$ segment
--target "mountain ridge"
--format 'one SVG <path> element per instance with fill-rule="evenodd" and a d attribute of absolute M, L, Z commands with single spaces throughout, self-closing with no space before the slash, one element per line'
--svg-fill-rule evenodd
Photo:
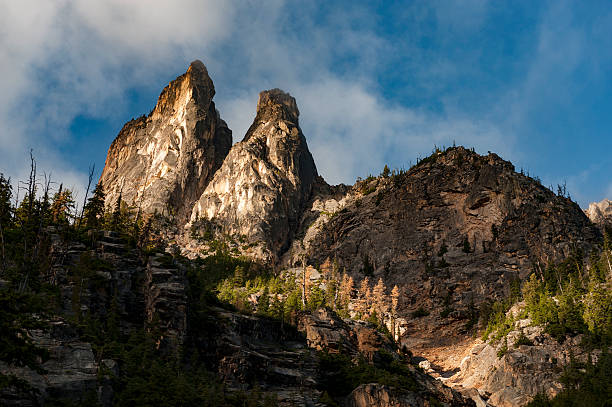
<path fill-rule="evenodd" d="M 450 370 L 461 368 L 457 356 L 471 347 L 481 313 L 495 303 L 504 303 L 531 274 L 543 280 L 549 268 L 567 258 L 583 259 L 598 248 L 602 240 L 602 232 L 568 196 L 556 194 L 494 153 L 483 155 L 461 146 L 438 149 L 407 170 L 385 170 L 378 176 L 371 176 L 352 185 L 329 185 L 319 174 L 299 124 L 299 105 L 291 95 L 278 89 L 260 92 L 254 121 L 242 139 L 223 154 L 209 155 L 204 148 L 199 165 L 209 169 L 197 198 L 195 191 L 187 200 L 179 195 L 174 199 L 184 215 L 174 220 L 178 230 L 165 238 L 173 244 L 171 250 L 196 261 L 226 254 L 251 260 L 276 276 L 303 274 L 302 300 L 305 307 L 308 283 L 328 287 L 350 280 L 360 287 L 349 290 L 358 298 L 346 304 L 346 316 L 357 319 L 372 317 L 371 308 L 363 305 L 372 294 L 371 280 L 378 281 L 379 293 L 393 287 L 397 294 L 394 313 L 379 311 L 374 318 L 400 346 Z M 515 392 L 503 392 L 505 383 L 494 387 L 496 403 L 507 406 L 513 396 L 527 401 L 545 386 L 523 386 Z M 240 307 L 259 307 L 259 301 L 270 302 L 265 291 L 251 294 L 248 300 L 236 300 Z M 556 383 L 548 373 L 545 390 L 554 395 Z M 244 270 L 236 268 L 235 280 L 244 281 Z M 518 372 L 521 367 L 513 362 L 507 371 Z M 497 351 L 490 345 L 486 350 L 486 358 Z M 539 358 L 548 348 L 532 353 Z M 538 341 L 553 349 L 550 341 Z M 543 332 L 533 329 L 534 338 Z M 514 380 L 511 373 L 504 380 Z"/>

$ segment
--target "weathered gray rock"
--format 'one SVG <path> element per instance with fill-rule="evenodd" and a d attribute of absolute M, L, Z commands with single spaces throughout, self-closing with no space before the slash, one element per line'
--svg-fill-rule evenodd
<path fill-rule="evenodd" d="M 349 407 L 428 407 L 433 405 L 440 406 L 475 406 L 473 401 L 462 397 L 456 392 L 454 392 L 449 389 L 445 392 L 440 392 L 433 389 L 431 392 L 426 390 L 414 391 L 400 390 L 388 386 L 375 383 L 359 385 L 347 398 L 346 405 Z M 436 404 L 432 404 L 432 399 L 436 400 Z"/>
<path fill-rule="evenodd" d="M 604 199 L 599 202 L 591 202 L 588 208 L 585 212 L 586 214 L 592 222 L 598 225 L 612 225 L 612 201 L 608 199 Z"/>
<path fill-rule="evenodd" d="M 378 353 L 382 350 L 389 355 L 395 355 L 396 347 L 388 338 L 380 333 L 370 324 L 360 321 L 344 319 L 327 309 L 319 309 L 312 312 L 306 312 L 299 315 L 297 323 L 298 330 L 305 334 L 308 346 L 315 349 L 332 353 L 338 353 L 354 357 L 361 355 L 371 362 L 376 361 Z"/>
<path fill-rule="evenodd" d="M 110 146 L 105 165 L 100 181 L 106 191 L 106 206 L 114 206 L 119 197 L 133 207 L 145 213 L 156 212 L 178 216 L 179 222 L 188 218 L 194 203 L 200 196 L 216 170 L 220 167 L 231 146 L 231 132 L 219 115 L 212 100 L 215 93 L 214 86 L 203 63 L 197 60 L 192 62 L 187 72 L 170 83 L 162 92 L 154 109 L 150 114 L 128 122 Z"/>
<path fill-rule="evenodd" d="M 204 337 L 197 338 L 199 351 L 205 354 L 211 370 L 216 371 L 218 375 L 230 389 L 246 390 L 256 386 L 266 393 L 273 394 L 280 406 L 324 406 L 318 402 L 321 393 L 317 388 L 319 384 L 319 374 L 316 353 L 305 344 L 303 338 L 292 326 L 283 327 L 280 322 L 254 316 L 244 315 L 216 308 L 208 316 L 207 323 L 211 328 L 205 330 Z"/>
<path fill-rule="evenodd" d="M 146 323 L 150 326 L 155 325 L 157 330 L 161 333 L 163 343 L 168 345 L 169 350 L 175 351 L 183 343 L 187 330 L 187 305 L 186 282 L 184 270 L 173 263 L 172 257 L 161 254 L 157 254 L 148 261 L 145 276 L 144 288 Z"/>
<path fill-rule="evenodd" d="M 274 259 L 287 248 L 297 230 L 303 209 L 310 198 L 312 186 L 317 176 L 317 170 L 298 122 L 299 112 L 294 98 L 278 89 L 260 92 L 255 120 L 242 141 L 233 146 L 225 161 L 193 208 L 191 219 L 192 223 L 202 218 L 210 221 L 227 234 L 238 237 L 245 237 L 250 243 L 258 243 L 260 249 L 254 256 L 266 260 Z"/>
<path fill-rule="evenodd" d="M 31 406 L 44 405 L 45 400 L 49 398 L 77 401 L 84 400 L 89 397 L 96 399 L 104 406 L 110 406 L 112 399 L 112 389 L 109 376 L 104 374 L 95 360 L 91 344 L 79 340 L 73 328 L 66 322 L 58 319 L 51 322 L 47 329 L 29 332 L 34 344 L 39 347 L 49 352 L 49 359 L 40 365 L 46 372 L 42 374 L 27 367 L 16 367 L 0 363 L 0 373 L 8 375 L 14 375 L 23 380 L 39 392 L 31 394 L 4 388 L 0 393 L 0 401 L 2 405 L 13 406 Z M 109 359 L 106 363 L 115 363 Z"/>
<path fill-rule="evenodd" d="M 509 407 L 526 405 L 535 396 L 541 392 L 552 398 L 561 391 L 563 387 L 559 380 L 565 366 L 573 359 L 585 363 L 589 358 L 589 352 L 592 360 L 596 360 L 601 351 L 586 352 L 580 345 L 583 336 L 568 337 L 562 344 L 544 332 L 544 328 L 537 326 L 530 326 L 530 320 L 520 320 L 515 323 L 516 328 L 508 334 L 506 340 L 493 343 L 478 343 L 472 347 L 468 355 L 464 357 L 460 365 L 460 371 L 444 382 L 458 388 L 474 389 L 478 390 L 477 398 L 485 399 L 489 405 L 497 407 Z M 514 345 L 522 333 L 532 344 Z M 498 353 L 505 345 L 508 349 L 505 354 Z"/>

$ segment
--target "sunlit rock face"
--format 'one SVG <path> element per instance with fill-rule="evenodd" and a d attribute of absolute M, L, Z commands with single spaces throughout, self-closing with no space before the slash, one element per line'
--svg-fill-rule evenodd
<path fill-rule="evenodd" d="M 591 203 L 585 213 L 593 223 L 600 225 L 612 225 L 612 201 L 608 199 L 605 199 L 599 202 L 595 202 Z"/>
<path fill-rule="evenodd" d="M 279 89 L 260 92 L 255 120 L 242 141 L 234 146 L 193 209 L 191 220 L 204 219 L 211 220 L 227 234 L 240 237 L 258 245 L 259 249 L 257 256 L 264 259 L 273 259 L 287 247 L 297 228 L 301 213 L 311 194 L 312 186 L 317 176 L 317 170 L 298 122 L 299 112 L 294 98 Z"/>
<path fill-rule="evenodd" d="M 115 205 L 120 195 L 125 202 L 143 213 L 161 213 L 175 215 L 178 222 L 187 220 L 193 206 L 228 153 L 232 143 L 231 132 L 220 116 L 212 100 L 215 93 L 214 86 L 203 63 L 197 60 L 192 62 L 186 73 L 171 82 L 162 92 L 154 109 L 150 114 L 128 122 L 111 145 L 109 149 L 104 170 L 100 179 L 105 189 L 107 206 Z"/>

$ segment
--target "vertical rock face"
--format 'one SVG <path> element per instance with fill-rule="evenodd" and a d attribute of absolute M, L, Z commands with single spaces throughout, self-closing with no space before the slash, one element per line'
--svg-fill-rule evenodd
<path fill-rule="evenodd" d="M 159 212 L 177 214 L 179 221 L 187 219 L 194 204 L 231 148 L 231 132 L 219 115 L 212 100 L 215 93 L 214 86 L 203 63 L 197 60 L 192 62 L 187 72 L 173 81 L 163 90 L 153 111 L 147 117 L 143 116 L 126 124 L 109 148 L 105 166 L 100 180 L 105 189 L 107 206 L 115 205 L 120 195 L 125 202 L 145 213 Z"/>
<path fill-rule="evenodd" d="M 159 254 L 150 259 L 146 269 L 144 290 L 146 322 L 157 327 L 162 333 L 165 342 L 171 350 L 176 351 L 183 343 L 187 328 L 187 315 L 186 311 L 187 305 L 186 280 L 184 272 L 168 261 L 168 257 Z"/>
<path fill-rule="evenodd" d="M 243 237 L 254 243 L 262 243 L 261 257 L 275 257 L 287 247 L 298 226 L 302 210 L 310 197 L 313 183 L 317 176 L 317 170 L 298 122 L 299 112 L 294 98 L 278 89 L 260 92 L 256 117 L 242 142 L 234 146 L 193 209 L 191 220 L 208 219 L 218 226 L 226 233 Z"/>

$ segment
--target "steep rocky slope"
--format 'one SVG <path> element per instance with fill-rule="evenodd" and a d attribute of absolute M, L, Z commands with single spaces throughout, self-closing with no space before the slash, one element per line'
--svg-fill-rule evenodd
<path fill-rule="evenodd" d="M 582 249 L 586 254 L 601 235 L 576 204 L 565 197 L 557 196 L 534 180 L 515 171 L 513 165 L 494 154 L 482 156 L 464 148 L 458 147 L 436 153 L 404 173 L 361 181 L 351 188 L 322 186 L 317 189 L 302 219 L 300 237 L 282 259 L 287 265 L 299 264 L 303 255 L 310 264 L 319 265 L 323 270 L 344 269 L 358 281 L 368 274 L 375 279 L 382 277 L 388 288 L 397 283 L 400 289 L 400 314 L 407 319 L 402 327 L 403 341 L 413 350 L 424 352 L 460 342 L 470 336 L 465 327 L 483 302 L 504 297 L 508 293 L 512 282 L 531 273 L 534 265 L 559 260 L 575 249 Z M 421 308 L 429 314 L 415 319 L 411 314 Z"/>
<path fill-rule="evenodd" d="M 143 356 L 161 361 L 155 351 L 172 362 L 162 369 L 188 368 L 193 363 L 213 376 L 215 382 L 224 385 L 209 397 L 228 397 L 252 393 L 265 395 L 272 405 L 325 407 L 329 401 L 324 398 L 330 373 L 323 368 L 324 352 L 334 355 L 342 354 L 356 360 L 365 359 L 373 368 L 394 361 L 402 366 L 410 381 L 410 388 L 398 388 L 376 383 L 358 387 L 345 398 L 350 405 L 363 406 L 362 400 L 372 398 L 375 388 L 377 401 L 364 404 L 373 406 L 410 405 L 474 406 L 472 401 L 408 364 L 392 341 L 369 324 L 341 318 L 326 309 L 296 314 L 296 327 L 265 317 L 243 314 L 227 309 L 194 303 L 205 293 L 197 291 L 195 297 L 187 295 L 189 284 L 185 272 L 188 262 L 160 253 L 146 255 L 134 249 L 115 232 L 98 233 L 86 244 L 64 240 L 52 230 L 52 276 L 57 285 L 59 313 L 39 330 L 27 332 L 34 344 L 50 352 L 39 373 L 31 368 L 0 363 L 0 373 L 15 376 L 29 384 L 31 389 L 9 385 L 0 387 L 0 404 L 13 406 L 62 405 L 130 405 L 130 398 L 122 399 L 117 393 L 130 392 L 133 384 L 121 384 L 132 372 L 135 354 L 125 353 L 126 348 L 152 346 Z M 217 405 L 211 398 L 206 405 Z M 144 382 L 145 388 L 156 385 Z"/>
<path fill-rule="evenodd" d="M 275 260 L 276 256 L 288 247 L 298 226 L 303 209 L 310 196 L 313 183 L 317 176 L 317 170 L 298 122 L 299 112 L 295 99 L 281 90 L 275 89 L 260 93 L 255 120 L 242 141 L 234 146 L 208 186 L 195 205 L 191 218 L 192 223 L 201 220 L 208 221 L 227 234 L 245 238 L 251 243 L 258 244 L 259 251 L 254 255 L 265 260 Z"/>
<path fill-rule="evenodd" d="M 178 215 L 178 219 L 186 219 L 189 215 L 193 204 L 199 197 L 231 148 L 231 132 L 221 118 L 212 100 L 215 93 L 214 86 L 203 63 L 195 60 L 186 72 L 173 81 L 163 90 L 155 107 L 150 114 L 126 123 L 109 149 L 104 170 L 100 179 L 106 193 L 106 205 L 113 207 L 120 196 L 127 203 L 145 213 L 160 213 Z"/>

